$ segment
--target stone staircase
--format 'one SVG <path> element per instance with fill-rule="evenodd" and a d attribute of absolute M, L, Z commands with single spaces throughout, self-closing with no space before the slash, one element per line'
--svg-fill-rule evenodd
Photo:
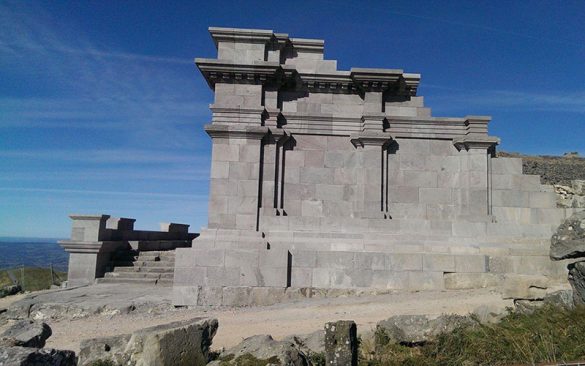
<path fill-rule="evenodd" d="M 113 262 L 114 267 L 113 271 L 105 273 L 103 278 L 97 279 L 97 283 L 115 283 L 138 284 L 164 286 L 172 286 L 173 282 L 175 258 L 175 250 L 169 250 L 167 251 L 133 251 L 116 255 Z"/>

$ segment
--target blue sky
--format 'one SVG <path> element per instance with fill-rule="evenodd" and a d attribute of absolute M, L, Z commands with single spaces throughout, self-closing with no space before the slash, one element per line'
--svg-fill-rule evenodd
<path fill-rule="evenodd" d="M 585 154 L 585 2 L 581 1 L 319 1 L 195 1 L 183 2 L 127 1 L 0 1 L 0 236 L 68 237 L 70 228 L 69 213 L 101 213 L 136 218 L 139 229 L 157 229 L 160 221 L 190 223 L 194 232 L 206 224 L 210 141 L 201 127 L 210 120 L 211 92 L 192 62 L 194 57 L 215 57 L 215 50 L 206 28 L 213 26 L 270 29 L 297 37 L 325 39 L 325 58 L 338 60 L 338 68 L 363 67 L 399 68 L 423 74 L 419 93 L 436 116 L 493 115 L 490 133 L 502 138 L 502 150 L 536 154 L 561 154 L 570 150 Z"/>

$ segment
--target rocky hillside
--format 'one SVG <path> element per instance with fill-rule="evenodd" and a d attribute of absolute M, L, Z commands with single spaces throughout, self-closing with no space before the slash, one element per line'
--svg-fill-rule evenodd
<path fill-rule="evenodd" d="M 524 155 L 516 153 L 499 152 L 497 156 L 508 157 L 518 157 L 523 159 L 523 170 L 524 174 L 529 174 L 540 175 L 542 184 L 571 186 L 572 180 L 585 180 L 585 157 L 581 157 L 575 153 L 568 153 L 563 156 L 536 156 Z"/>
<path fill-rule="evenodd" d="M 553 185 L 557 196 L 557 206 L 571 208 L 585 208 L 585 158 L 581 157 L 576 153 L 568 153 L 563 156 L 532 156 L 513 153 L 500 152 L 497 156 L 506 157 L 518 157 L 523 159 L 523 173 L 528 174 L 541 175 L 541 183 L 546 184 Z"/>

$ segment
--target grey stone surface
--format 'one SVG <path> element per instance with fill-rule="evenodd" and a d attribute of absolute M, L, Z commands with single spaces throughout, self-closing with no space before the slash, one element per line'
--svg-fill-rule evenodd
<path fill-rule="evenodd" d="M 569 282 L 573 290 L 573 300 L 575 305 L 585 305 L 585 262 L 581 261 L 573 264 L 569 265 Z"/>
<path fill-rule="evenodd" d="M 379 322 L 376 327 L 376 346 L 382 346 L 389 343 L 395 343 L 409 345 L 424 343 L 433 339 L 441 333 L 450 332 L 458 327 L 466 325 L 472 325 L 475 323 L 469 317 L 457 315 L 444 315 L 434 318 L 424 315 L 399 315 Z"/>
<path fill-rule="evenodd" d="M 585 210 L 574 214 L 563 222 L 557 229 L 551 240 L 550 255 L 551 259 L 556 260 L 579 257 L 585 256 Z"/>
<path fill-rule="evenodd" d="M 5 366 L 77 366 L 77 359 L 74 352 L 72 351 L 49 349 L 39 349 L 23 347 L 4 347 L 0 346 L 0 365 Z"/>
<path fill-rule="evenodd" d="M 325 330 L 320 330 L 309 334 L 289 336 L 283 339 L 283 341 L 290 342 L 294 344 L 299 349 L 304 353 L 309 356 L 312 354 L 325 354 Z"/>
<path fill-rule="evenodd" d="M 357 327 L 354 321 L 346 320 L 339 320 L 341 321 L 331 322 L 325 324 L 325 361 L 327 365 L 331 365 L 340 366 L 344 365 L 351 366 L 357 366 L 358 362 L 358 348 Z"/>
<path fill-rule="evenodd" d="M 28 294 L 26 297 L 11 304 L 5 314 L 10 319 L 27 319 L 39 321 L 63 319 L 73 320 L 93 315 L 111 316 L 111 315 L 145 311 L 156 312 L 168 311 L 174 308 L 171 304 L 172 289 L 168 287 L 155 287 L 131 284 L 97 284 L 99 285 L 81 287 L 70 289 L 60 289 Z"/>
<path fill-rule="evenodd" d="M 45 342 L 52 334 L 51 328 L 45 323 L 27 320 L 19 320 L 9 326 L 4 332 L 0 334 L 0 345 L 8 346 L 9 345 L 36 348 L 41 348 L 45 346 Z"/>
<path fill-rule="evenodd" d="M 21 291 L 21 287 L 18 285 L 8 285 L 10 286 L 5 286 L 1 288 L 0 289 L 0 298 L 2 298 L 8 296 L 14 295 L 20 292 Z"/>
<path fill-rule="evenodd" d="M 219 360 L 209 364 L 217 366 L 221 364 L 234 365 L 238 365 L 237 361 L 239 357 L 243 357 L 250 355 L 261 360 L 273 360 L 282 365 L 299 366 L 309 366 L 309 361 L 306 355 L 296 347 L 295 343 L 287 340 L 281 341 L 276 341 L 269 335 L 257 335 L 245 339 L 239 344 L 221 353 Z"/>
<path fill-rule="evenodd" d="M 203 365 L 207 363 L 209 350 L 214 336 L 217 330 L 218 324 L 216 319 L 195 318 L 190 320 L 175 322 L 143 329 L 130 334 L 112 337 L 83 340 L 80 346 L 81 350 L 79 354 L 79 365 L 90 365 L 98 360 L 111 361 L 117 364 L 132 365 L 159 365 L 163 366 L 194 365 Z"/>

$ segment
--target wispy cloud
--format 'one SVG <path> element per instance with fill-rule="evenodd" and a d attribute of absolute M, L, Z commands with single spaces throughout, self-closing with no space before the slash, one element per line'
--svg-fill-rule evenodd
<path fill-rule="evenodd" d="M 178 194 L 168 193 L 146 192 L 111 191 L 82 190 L 64 189 L 27 188 L 14 188 L 0 187 L 0 191 L 11 192 L 39 192 L 43 193 L 70 194 L 80 194 L 86 196 L 99 196 L 103 195 L 108 196 L 122 196 L 128 198 L 140 198 L 163 199 L 171 198 L 178 199 L 201 199 L 206 197 L 194 194 Z"/>
<path fill-rule="evenodd" d="M 0 6 L 0 48 L 2 72 L 12 76 L 22 74 L 24 78 L 34 75 L 50 97 L 29 96 L 17 97 L 5 97 L 0 99 L 0 127 L 17 128 L 42 128 L 59 129 L 70 128 L 96 130 L 100 135 L 110 130 L 129 130 L 128 142 L 154 141 L 172 146 L 181 146 L 192 142 L 185 129 L 194 130 L 207 119 L 210 93 L 205 87 L 198 90 L 196 69 L 189 58 L 161 55 L 148 55 L 129 53 L 94 44 L 78 29 L 71 25 L 53 18 L 37 5 L 17 2 L 2 2 Z"/>
<path fill-rule="evenodd" d="M 0 151 L 0 158 L 23 159 L 45 160 L 56 161 L 70 161 L 90 163 L 144 163 L 148 164 L 169 163 L 175 163 L 179 164 L 186 163 L 202 162 L 208 160 L 205 158 L 191 155 L 184 152 L 178 153 L 174 153 L 167 151 L 161 151 L 130 149 L 110 149 L 94 150 L 90 149 L 78 150 L 51 150 L 42 149 L 38 150 L 14 150 Z"/>
<path fill-rule="evenodd" d="M 581 114 L 585 113 L 585 91 L 569 92 L 556 92 L 540 93 L 517 91 L 491 90 L 485 91 L 474 91 L 470 90 L 463 93 L 451 93 L 438 96 L 433 96 L 433 100 L 443 102 L 451 108 L 463 107 L 467 109 L 471 106 L 534 111 L 549 111 Z"/>

